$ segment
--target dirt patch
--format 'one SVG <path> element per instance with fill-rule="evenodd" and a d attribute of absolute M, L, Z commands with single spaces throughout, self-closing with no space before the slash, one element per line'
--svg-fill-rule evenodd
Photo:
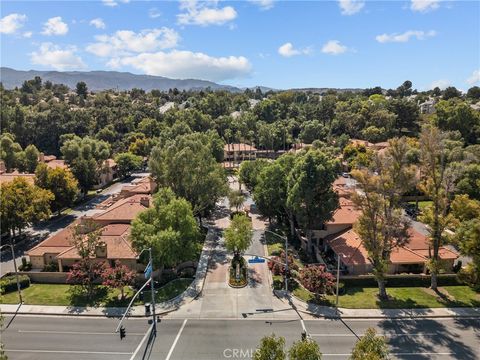
<path fill-rule="evenodd" d="M 422 288 L 423 291 L 430 295 L 434 296 L 438 301 L 443 302 L 455 302 L 455 298 L 449 294 L 447 290 L 441 287 L 438 287 L 438 291 L 435 291 L 430 288 Z"/>

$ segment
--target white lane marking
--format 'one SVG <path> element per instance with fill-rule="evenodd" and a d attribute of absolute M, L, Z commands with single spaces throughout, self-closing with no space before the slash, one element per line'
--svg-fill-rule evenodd
<path fill-rule="evenodd" d="M 149 329 L 144 335 L 144 336 L 139 344 L 130 358 L 130 360 L 136 359 L 135 358 L 136 356 L 139 351 L 143 345 L 143 344 L 149 335 L 150 336 L 153 329 L 154 324 L 153 322 L 151 326 Z"/>
<path fill-rule="evenodd" d="M 19 333 L 34 333 L 57 334 L 78 335 L 114 335 L 117 333 L 113 332 L 86 332 L 64 331 L 60 331 L 38 330 L 18 330 Z M 128 335 L 138 336 L 142 336 L 145 334 L 143 333 L 128 333 Z"/>
<path fill-rule="evenodd" d="M 392 337 L 399 337 L 403 336 L 407 337 L 412 336 L 435 336 L 439 334 L 434 333 L 427 333 L 407 334 L 399 334 L 401 333 L 395 334 L 390 334 L 386 333 L 384 334 L 379 334 L 379 336 Z M 334 334 L 328 333 L 330 334 L 310 334 L 310 336 L 317 337 L 351 337 L 362 336 L 365 334 L 356 334 L 358 335 L 345 333 L 339 334 Z"/>
<path fill-rule="evenodd" d="M 55 353 L 76 354 L 83 354 L 104 355 L 129 355 L 132 353 L 130 352 L 112 352 L 90 351 L 82 351 L 60 350 L 34 350 L 28 349 L 30 350 L 14 349 L 5 349 L 5 352 L 16 352 L 37 353 Z"/>
<path fill-rule="evenodd" d="M 176 337 L 169 351 L 165 360 L 170 360 L 170 358 L 177 343 L 186 324 L 188 319 L 185 319 L 183 322 L 181 327 L 178 332 Z"/>

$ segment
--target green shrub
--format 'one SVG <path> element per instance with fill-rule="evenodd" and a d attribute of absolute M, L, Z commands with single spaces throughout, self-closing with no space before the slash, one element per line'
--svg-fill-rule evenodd
<path fill-rule="evenodd" d="M 387 276 L 386 281 L 386 287 L 429 287 L 431 283 L 431 279 L 429 275 L 419 275 L 412 276 L 395 276 L 393 277 Z M 341 279 L 341 282 L 347 287 L 376 287 L 378 284 L 373 276 L 371 277 L 360 277 Z M 438 277 L 438 286 L 451 286 L 462 285 L 462 281 L 455 275 L 449 274 L 440 274 Z"/>
<path fill-rule="evenodd" d="M 18 290 L 17 289 L 17 283 L 16 276 L 14 275 L 10 275 L 5 277 L 0 280 L 0 292 L 3 294 Z M 19 275 L 19 281 L 21 289 L 22 289 L 26 288 L 30 286 L 30 278 L 26 275 Z"/>
<path fill-rule="evenodd" d="M 54 262 L 49 262 L 51 263 L 46 264 L 42 270 L 42 272 L 58 272 L 59 270 L 58 263 Z"/>
<path fill-rule="evenodd" d="M 30 271 L 32 269 L 32 265 L 30 261 L 29 263 L 25 257 L 22 257 L 21 261 L 22 263 L 19 267 L 19 271 Z"/>

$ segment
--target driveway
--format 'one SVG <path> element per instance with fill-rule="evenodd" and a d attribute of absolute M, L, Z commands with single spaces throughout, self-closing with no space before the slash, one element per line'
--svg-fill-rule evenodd
<path fill-rule="evenodd" d="M 173 318 L 243 318 L 252 317 L 257 318 L 290 317 L 294 316 L 294 311 L 273 295 L 270 274 L 267 263 L 249 264 L 249 281 L 247 286 L 239 289 L 231 288 L 228 284 L 228 269 L 232 256 L 225 248 L 222 231 L 230 225 L 230 210 L 227 197 L 218 202 L 216 211 L 212 216 L 210 225 L 215 229 L 216 234 L 215 247 L 211 257 L 203 291 L 197 299 L 183 306 L 177 311 L 166 316 Z M 263 240 L 263 234 L 266 224 L 257 214 L 252 214 L 253 230 L 252 244 L 245 253 L 265 256 Z M 238 190 L 238 183 L 231 179 L 230 186 Z M 246 204 L 254 203 L 247 193 Z M 252 256 L 244 256 L 247 260 Z"/>

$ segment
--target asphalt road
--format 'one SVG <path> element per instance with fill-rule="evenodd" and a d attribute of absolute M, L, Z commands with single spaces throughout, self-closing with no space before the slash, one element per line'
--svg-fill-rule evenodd
<path fill-rule="evenodd" d="M 286 337 L 287 347 L 300 338 L 302 328 L 298 319 L 272 320 L 259 320 L 252 316 L 247 319 L 238 320 L 204 319 L 163 319 L 158 325 L 157 336 L 150 342 L 146 340 L 143 346 L 139 346 L 149 326 L 145 319 L 129 319 L 125 324 L 127 335 L 123 341 L 113 332 L 118 320 L 101 318 L 18 316 L 14 317 L 6 316 L 4 324 L 5 328 L 1 335 L 9 359 L 55 360 L 60 359 L 121 359 L 129 359 L 138 347 L 137 359 L 142 359 L 146 352 L 146 359 L 181 360 L 249 359 L 262 336 L 274 333 Z M 464 359 L 471 360 L 480 358 L 480 321 L 476 319 L 455 319 L 381 320 L 327 320 L 305 320 L 305 325 L 312 338 L 318 342 L 325 359 L 347 359 L 357 336 L 361 336 L 367 327 L 374 327 L 381 333 L 387 336 L 393 358 L 404 359 Z"/>

